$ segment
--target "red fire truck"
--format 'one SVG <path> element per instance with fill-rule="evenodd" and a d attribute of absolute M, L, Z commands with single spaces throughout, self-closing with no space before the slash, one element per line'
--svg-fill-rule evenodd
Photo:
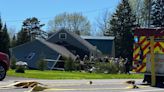
<path fill-rule="evenodd" d="M 133 71 L 136 72 L 144 73 L 144 82 L 152 83 L 153 87 L 156 83 L 163 83 L 164 81 L 164 28 L 137 28 L 134 32 L 134 37 L 135 41 L 133 49 L 134 49 L 133 54 Z"/>

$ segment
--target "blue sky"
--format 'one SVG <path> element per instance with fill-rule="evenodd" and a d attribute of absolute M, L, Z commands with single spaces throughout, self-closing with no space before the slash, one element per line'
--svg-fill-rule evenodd
<path fill-rule="evenodd" d="M 13 28 L 17 30 L 17 31 L 20 30 L 22 23 L 23 20 L 30 17 L 36 17 L 43 23 L 47 25 L 43 28 L 46 30 L 48 21 L 53 19 L 55 15 L 65 12 L 70 12 L 68 13 L 75 12 L 82 12 L 82 14 L 88 18 L 91 22 L 91 23 L 95 23 L 96 18 L 98 18 L 106 9 L 111 12 L 111 13 L 115 11 L 116 8 L 120 1 L 121 0 L 0 0 L 0 11 L 3 22 L 7 22 L 6 23 L 9 28 Z"/>

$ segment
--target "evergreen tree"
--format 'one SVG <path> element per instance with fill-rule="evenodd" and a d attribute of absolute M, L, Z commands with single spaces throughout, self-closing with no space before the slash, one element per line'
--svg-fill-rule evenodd
<path fill-rule="evenodd" d="M 27 18 L 27 19 L 23 21 L 23 25 L 22 26 L 24 30 L 28 32 L 31 39 L 31 40 L 38 39 L 46 39 L 47 37 L 47 33 L 44 31 L 40 29 L 46 24 L 41 24 L 39 20 L 35 17 L 31 17 L 33 18 Z"/>
<path fill-rule="evenodd" d="M 7 31 L 7 28 L 6 23 L 3 28 L 3 24 L 0 16 L 0 52 L 2 52 L 8 54 L 10 57 L 9 47 L 10 49 L 10 40 L 9 35 Z"/>
<path fill-rule="evenodd" d="M 0 17 L 0 31 L 3 31 L 1 30 L 3 26 L 1 16 Z"/>
<path fill-rule="evenodd" d="M 20 32 L 18 32 L 17 36 L 17 40 L 16 45 L 20 45 L 30 41 L 30 38 L 29 33 L 22 28 Z"/>
<path fill-rule="evenodd" d="M 0 19 L 0 52 L 2 52 L 8 54 L 10 57 L 9 47 L 10 49 L 10 40 L 9 35 L 7 31 L 7 27 L 5 23 L 4 28 L 1 20 L 1 17 Z"/>
<path fill-rule="evenodd" d="M 152 4 L 151 18 L 153 28 L 154 27 L 164 27 L 164 0 L 154 0 Z"/>
<path fill-rule="evenodd" d="M 16 45 L 17 40 L 15 35 L 14 35 L 11 42 L 11 47 L 15 47 Z"/>
<path fill-rule="evenodd" d="M 114 33 L 115 39 L 115 47 L 116 53 L 115 51 L 116 57 L 120 57 L 120 56 L 124 58 L 129 58 L 127 59 L 132 60 L 133 52 L 133 28 L 135 27 L 135 23 L 136 19 L 135 20 L 135 15 L 133 15 L 131 8 L 129 4 L 128 0 L 122 0 L 122 1 L 117 8 L 116 12 L 114 13 L 110 22 L 111 27 L 110 30 L 111 31 Z"/>
<path fill-rule="evenodd" d="M 9 47 L 10 49 L 10 39 L 7 28 L 6 24 L 5 23 L 3 30 L 3 52 L 9 55 L 10 57 Z"/>
<path fill-rule="evenodd" d="M 3 32 L 2 28 L 3 26 L 2 21 L 0 16 L 0 52 L 2 52 L 3 48 Z"/>
<path fill-rule="evenodd" d="M 150 0 L 129 0 L 129 2 L 132 8 L 133 13 L 136 15 L 136 22 L 138 26 L 143 27 L 148 27 L 149 17 L 149 4 Z"/>
<path fill-rule="evenodd" d="M 48 37 L 47 33 L 41 30 L 41 27 L 45 26 L 43 25 L 45 24 L 40 24 L 40 22 L 37 18 L 33 17 L 31 18 L 27 18 L 27 19 L 23 21 L 22 29 L 21 29 L 19 33 L 18 31 L 17 38 L 17 45 L 20 45 L 35 39 L 46 39 Z"/>

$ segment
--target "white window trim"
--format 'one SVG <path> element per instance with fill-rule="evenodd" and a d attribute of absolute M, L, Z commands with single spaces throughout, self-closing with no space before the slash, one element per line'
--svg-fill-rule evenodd
<path fill-rule="evenodd" d="M 59 39 L 67 39 L 67 34 L 65 33 L 59 33 Z M 65 38 L 62 38 L 61 35 L 65 35 Z"/>
<path fill-rule="evenodd" d="M 27 60 L 31 60 L 35 55 L 37 53 L 32 52 L 31 53 L 30 52 L 26 58 Z"/>

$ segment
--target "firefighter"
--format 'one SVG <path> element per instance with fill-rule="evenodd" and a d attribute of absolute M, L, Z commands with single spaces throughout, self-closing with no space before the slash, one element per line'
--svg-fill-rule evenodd
<path fill-rule="evenodd" d="M 126 74 L 130 74 L 130 61 L 129 63 L 128 58 L 125 58 L 125 64 L 124 62 L 125 66 L 125 72 Z"/>

